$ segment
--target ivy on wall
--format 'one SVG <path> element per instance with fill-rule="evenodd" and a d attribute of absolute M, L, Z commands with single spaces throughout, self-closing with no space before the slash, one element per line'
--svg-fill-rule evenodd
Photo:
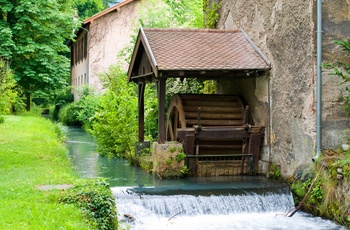
<path fill-rule="evenodd" d="M 212 28 L 212 29 L 216 28 L 216 25 L 220 17 L 219 13 L 218 15 L 218 11 L 221 7 L 221 4 L 219 3 L 212 3 L 210 6 L 210 0 L 203 0 L 203 10 L 205 18 L 205 20 L 204 24 L 205 28 Z"/>

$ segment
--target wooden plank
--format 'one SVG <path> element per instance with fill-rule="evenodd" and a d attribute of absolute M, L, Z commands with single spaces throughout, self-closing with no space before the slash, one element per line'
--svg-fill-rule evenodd
<path fill-rule="evenodd" d="M 215 94 L 179 94 L 179 96 L 185 100 L 190 100 L 211 101 L 219 101 L 217 100 L 224 101 L 240 101 L 240 98 L 237 96 L 233 95 Z"/>
<path fill-rule="evenodd" d="M 242 108 L 236 107 L 201 107 L 201 112 L 211 112 L 234 113 L 243 113 L 243 112 Z M 184 104 L 184 111 L 187 112 L 197 112 L 198 110 L 198 106 L 185 106 Z"/>
<path fill-rule="evenodd" d="M 200 125 L 203 126 L 242 126 L 243 124 L 243 120 L 207 120 L 201 119 L 200 121 Z M 198 122 L 197 119 L 186 119 L 186 123 L 187 127 L 190 127 L 194 125 L 197 125 Z"/>
<path fill-rule="evenodd" d="M 225 120 L 229 119 L 236 120 L 243 120 L 244 117 L 242 113 L 221 113 L 215 112 L 209 113 L 211 112 L 204 112 L 202 110 L 200 115 L 201 119 L 205 119 L 220 120 Z M 193 119 L 197 118 L 198 114 L 199 113 L 193 112 L 185 112 L 185 115 L 186 119 Z M 243 122 L 242 123 L 243 125 Z"/>
<path fill-rule="evenodd" d="M 241 105 L 237 102 L 232 102 L 214 101 L 185 101 L 183 100 L 184 107 L 185 106 L 189 106 L 206 107 L 204 106 L 211 107 L 235 107 Z"/>

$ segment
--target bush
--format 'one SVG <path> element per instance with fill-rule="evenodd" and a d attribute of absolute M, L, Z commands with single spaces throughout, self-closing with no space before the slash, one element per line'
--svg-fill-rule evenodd
<path fill-rule="evenodd" d="M 99 106 L 100 102 L 100 98 L 98 96 L 92 95 L 87 95 L 79 101 L 78 104 L 80 108 L 77 113 L 77 117 L 78 121 L 82 124 L 85 130 L 90 130 L 92 127 L 92 125 L 94 117 L 96 111 Z"/>
<path fill-rule="evenodd" d="M 80 208 L 85 216 L 89 219 L 92 226 L 98 229 L 107 229 L 105 230 L 117 229 L 118 224 L 115 199 L 110 189 L 109 184 L 105 179 L 98 178 L 100 179 L 92 179 L 84 180 L 79 183 L 72 188 L 67 190 L 67 192 L 60 201 L 63 203 L 72 204 Z"/>
<path fill-rule="evenodd" d="M 3 116 L 0 115 L 0 124 L 4 123 L 5 120 Z"/>
<path fill-rule="evenodd" d="M 6 114 L 11 112 L 13 107 L 18 111 L 23 109 L 23 103 L 19 97 L 19 93 L 18 92 L 15 88 L 16 86 L 16 82 L 13 74 L 7 63 L 0 58 L 0 113 L 4 113 Z"/>
<path fill-rule="evenodd" d="M 125 157 L 131 152 L 133 151 L 134 146 L 137 141 L 137 108 L 138 110 L 137 101 L 137 94 L 135 85 L 128 83 L 127 78 L 119 66 L 111 66 L 109 73 L 107 73 L 101 78 L 104 80 L 105 84 L 109 86 L 107 90 L 100 100 L 100 106 L 95 113 L 92 132 L 97 139 L 98 149 L 99 153 L 102 155 Z"/>
<path fill-rule="evenodd" d="M 58 114 L 58 117 L 59 121 L 65 125 L 72 126 L 82 126 L 82 123 L 79 121 L 78 116 L 78 115 L 80 108 L 79 104 L 75 102 L 72 103 L 68 104 L 67 104 L 63 106 L 60 110 Z"/>

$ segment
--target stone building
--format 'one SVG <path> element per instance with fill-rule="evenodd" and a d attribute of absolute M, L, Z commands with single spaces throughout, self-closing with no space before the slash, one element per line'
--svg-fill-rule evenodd
<path fill-rule="evenodd" d="M 263 78 L 253 78 L 230 81 L 224 80 L 218 82 L 220 93 L 238 94 L 251 105 L 254 122 L 258 125 L 262 125 L 266 127 L 264 146 L 261 161 L 261 168 L 266 171 L 270 162 L 280 166 L 282 175 L 287 177 L 312 164 L 312 160 L 315 154 L 316 124 L 316 98 L 315 94 L 316 80 L 316 1 L 312 0 L 305 1 L 287 0 L 220 0 L 221 7 L 219 11 L 220 18 L 216 28 L 223 29 L 241 28 L 249 36 L 271 63 L 271 72 Z M 340 99 L 345 92 L 345 87 L 338 84 L 342 81 L 336 76 L 331 76 L 329 70 L 323 69 L 322 128 L 322 149 L 334 149 L 347 142 L 350 123 L 349 119 L 341 107 L 342 103 Z M 323 62 L 340 60 L 344 55 L 339 47 L 334 44 L 333 39 L 343 39 L 350 36 L 350 2 L 339 0 L 323 0 Z M 210 1 L 217 4 L 217 0 Z"/>
<path fill-rule="evenodd" d="M 76 34 L 76 41 L 70 45 L 71 49 L 71 85 L 73 88 L 74 99 L 78 100 L 78 92 L 80 87 L 87 84 L 97 92 L 103 91 L 103 88 L 98 75 L 103 72 L 108 71 L 109 65 L 116 63 L 118 52 L 130 43 L 130 35 L 132 31 L 133 22 L 137 19 L 137 7 L 141 1 L 139 0 L 125 0 L 83 21 L 82 27 Z"/>

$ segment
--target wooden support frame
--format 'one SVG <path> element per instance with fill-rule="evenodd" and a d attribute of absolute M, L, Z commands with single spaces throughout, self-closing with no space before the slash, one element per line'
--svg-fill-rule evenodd
<path fill-rule="evenodd" d="M 138 139 L 140 143 L 144 142 L 144 104 L 144 99 L 145 83 L 141 82 L 138 85 Z"/>
<path fill-rule="evenodd" d="M 243 150 L 242 154 L 236 154 L 244 157 L 249 155 L 253 157 L 253 172 L 258 174 L 258 165 L 260 154 L 260 150 L 264 129 L 264 127 L 255 126 L 247 128 L 245 125 L 241 127 L 235 127 L 227 128 L 229 127 L 221 128 L 214 128 L 202 127 L 201 130 L 195 130 L 195 128 L 191 128 L 177 129 L 178 137 L 184 145 L 184 149 L 186 154 L 191 156 L 195 153 L 194 149 L 196 141 L 203 139 L 239 140 L 239 139 L 247 141 L 247 147 Z M 205 158 L 205 155 L 201 156 Z"/>
<path fill-rule="evenodd" d="M 161 144 L 165 143 L 166 139 L 165 119 L 165 113 L 166 93 L 166 78 L 162 77 L 163 78 L 159 78 L 158 83 L 158 143 Z"/>

